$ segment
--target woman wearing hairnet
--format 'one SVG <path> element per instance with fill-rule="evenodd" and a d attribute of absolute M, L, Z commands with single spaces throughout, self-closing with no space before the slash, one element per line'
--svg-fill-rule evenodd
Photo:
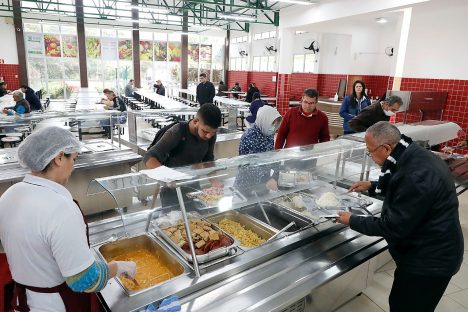
<path fill-rule="evenodd" d="M 11 302 L 16 311 L 91 311 L 91 293 L 103 290 L 108 279 L 120 274 L 135 275 L 136 267 L 134 262 L 115 261 L 108 263 L 95 260 L 89 248 L 88 231 L 82 212 L 65 186 L 73 170 L 74 164 L 80 150 L 80 143 L 69 131 L 56 127 L 47 127 L 31 133 L 18 148 L 18 158 L 21 165 L 33 171 L 24 180 L 10 187 L 0 198 L 0 238 L 4 247 L 14 283 L 14 294 Z"/>
<path fill-rule="evenodd" d="M 255 122 L 252 127 L 247 129 L 241 137 L 239 149 L 239 154 L 242 155 L 265 152 L 274 150 L 274 136 L 281 123 L 282 117 L 276 109 L 267 105 L 265 105 L 259 108 Z M 278 167 L 275 163 L 265 166 L 259 166 L 255 165 L 251 168 L 249 165 L 239 168 L 239 172 L 234 185 L 245 194 L 253 191 L 259 194 L 269 190 L 277 190 L 277 171 Z M 276 172 L 272 175 L 270 172 Z"/>

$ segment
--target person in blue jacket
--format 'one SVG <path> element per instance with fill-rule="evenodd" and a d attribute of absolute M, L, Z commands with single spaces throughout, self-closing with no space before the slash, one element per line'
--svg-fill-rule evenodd
<path fill-rule="evenodd" d="M 371 103 L 365 92 L 365 86 L 364 82 L 360 80 L 357 80 L 353 83 L 352 94 L 345 97 L 340 109 L 340 117 L 344 118 L 343 125 L 344 134 L 349 134 L 354 132 L 349 126 L 349 121 L 359 114 L 361 110 L 370 105 Z"/>

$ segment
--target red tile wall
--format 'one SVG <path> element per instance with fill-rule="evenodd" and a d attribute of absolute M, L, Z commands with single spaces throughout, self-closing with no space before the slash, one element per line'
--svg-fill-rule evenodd
<path fill-rule="evenodd" d="M 248 83 L 255 83 L 257 87 L 261 92 L 261 94 L 265 94 L 269 97 L 275 97 L 276 95 L 277 84 L 276 81 L 272 81 L 272 77 L 275 76 L 277 79 L 277 73 L 275 72 L 249 72 L 248 77 Z"/>
<path fill-rule="evenodd" d="M 368 91 L 368 96 L 371 97 L 381 97 L 385 94 L 388 89 L 387 90 L 389 80 L 389 76 L 382 76 L 366 75 L 362 75 L 362 80 L 365 84 Z M 351 85 L 349 90 L 351 90 L 352 86 Z"/>
<path fill-rule="evenodd" d="M 284 115 L 289 108 L 289 103 L 291 95 L 291 74 L 278 74 L 277 82 L 277 108 L 281 115 L 285 116 Z"/>
<path fill-rule="evenodd" d="M 328 97 L 332 97 L 336 94 L 338 86 L 339 80 L 342 79 L 347 79 L 347 75 L 343 74 L 319 74 L 318 77 L 318 84 L 317 89 L 319 93 L 320 96 Z"/>
<path fill-rule="evenodd" d="M 462 129 L 464 133 L 460 133 L 460 138 L 466 138 L 468 135 L 468 80 L 440 79 L 405 78 L 402 78 L 400 89 L 402 91 L 443 91 L 448 92 L 447 102 L 443 113 L 442 120 L 451 121 L 457 123 Z M 408 114 L 407 117 L 408 122 L 414 122 L 419 121 L 420 117 L 419 114 Z M 439 119 L 439 115 L 435 114 L 434 116 L 429 115 L 424 119 Z M 403 115 L 398 113 L 397 121 L 402 121 Z M 459 140 L 454 140 L 448 144 L 453 145 L 457 143 Z M 468 153 L 468 149 L 463 149 L 461 153 Z"/>
<path fill-rule="evenodd" d="M 15 64 L 0 64 L 0 77 L 4 77 L 4 79 L 8 86 L 6 87 L 10 90 L 15 90 L 19 89 L 20 85 L 19 78 L 19 65 Z"/>
<path fill-rule="evenodd" d="M 248 76 L 249 72 L 245 71 L 228 71 L 228 74 L 227 85 L 230 90 L 234 85 L 237 82 L 239 82 L 241 89 L 241 90 L 246 91 L 248 86 Z"/>
<path fill-rule="evenodd" d="M 291 76 L 291 87 L 290 92 L 291 100 L 300 100 L 302 97 L 304 89 L 312 88 L 317 89 L 318 85 L 318 74 L 308 73 L 292 73 Z"/>
<path fill-rule="evenodd" d="M 269 97 L 275 97 L 276 93 L 277 83 L 272 81 L 272 76 L 277 76 L 277 72 L 258 72 L 236 71 L 228 71 L 228 88 L 232 88 L 235 82 L 239 82 L 240 86 L 243 91 L 247 91 L 249 83 L 255 83 L 261 92 Z"/>

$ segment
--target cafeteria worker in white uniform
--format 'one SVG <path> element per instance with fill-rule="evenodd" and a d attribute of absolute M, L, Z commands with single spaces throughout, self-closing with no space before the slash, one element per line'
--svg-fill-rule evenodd
<path fill-rule="evenodd" d="M 82 212 L 70 193 L 64 186 L 71 175 L 81 144 L 69 131 L 56 127 L 47 127 L 34 132 L 21 143 L 18 149 L 18 158 L 21 165 L 32 170 L 31 174 L 26 175 L 23 181 L 12 186 L 0 197 L 0 239 L 4 247 L 12 276 L 15 283 L 11 300 L 16 311 L 91 311 L 91 293 L 103 290 L 109 278 L 125 273 L 133 277 L 136 272 L 136 266 L 134 262 L 115 261 L 108 263 L 96 261 L 89 247 L 87 235 L 87 227 Z"/>

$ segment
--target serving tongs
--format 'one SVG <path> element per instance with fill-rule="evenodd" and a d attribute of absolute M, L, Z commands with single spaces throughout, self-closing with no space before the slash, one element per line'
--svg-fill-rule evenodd
<path fill-rule="evenodd" d="M 125 272 L 121 274 L 123 276 L 133 282 L 136 287 L 139 287 L 140 285 L 137 280 L 133 277 L 132 277 L 127 273 Z"/>
<path fill-rule="evenodd" d="M 292 221 L 278 232 L 272 236 L 267 240 L 268 241 L 266 242 L 271 241 L 277 238 L 278 236 L 279 235 L 284 232 L 291 227 L 296 225 L 294 221 Z"/>

